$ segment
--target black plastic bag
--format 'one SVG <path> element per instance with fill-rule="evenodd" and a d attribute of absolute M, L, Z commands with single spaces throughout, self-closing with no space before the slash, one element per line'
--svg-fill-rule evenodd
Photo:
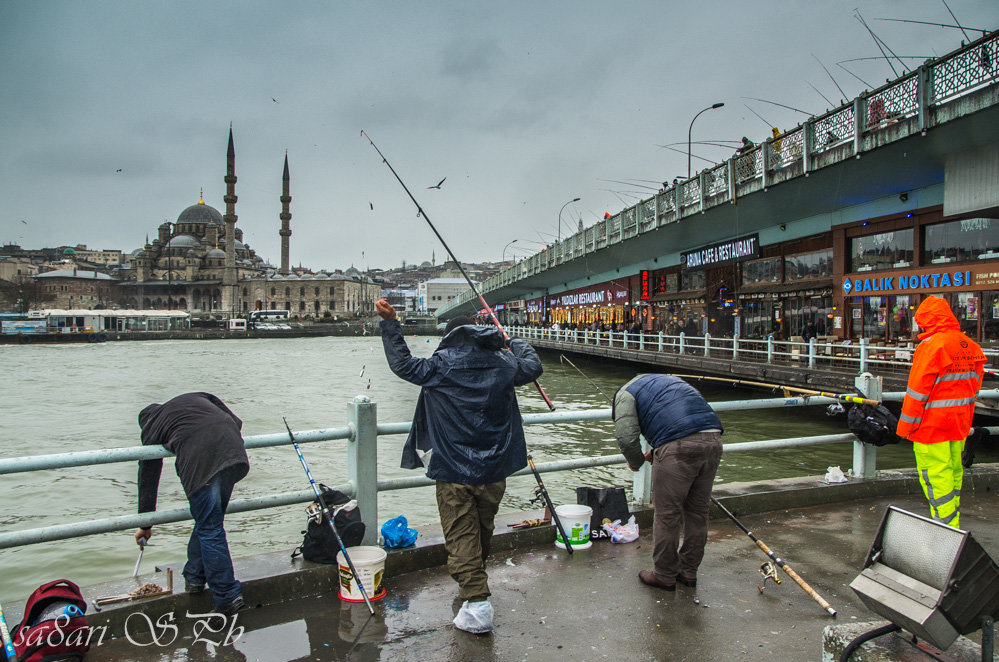
<path fill-rule="evenodd" d="M 899 443 L 900 439 L 896 433 L 898 421 L 894 414 L 883 405 L 875 405 L 855 404 L 850 409 L 847 416 L 848 426 L 851 432 L 863 442 L 878 446 Z"/>
<path fill-rule="evenodd" d="M 624 487 L 595 488 L 589 487 L 576 487 L 577 504 L 589 506 L 593 509 L 590 526 L 590 534 L 591 540 L 610 538 L 610 534 L 604 532 L 601 524 L 618 520 L 623 524 L 627 522 L 630 514 Z"/>

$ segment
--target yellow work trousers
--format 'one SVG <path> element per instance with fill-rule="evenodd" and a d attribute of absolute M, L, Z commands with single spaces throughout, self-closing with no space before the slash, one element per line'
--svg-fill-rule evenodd
<path fill-rule="evenodd" d="M 960 497 L 963 480 L 962 454 L 965 440 L 929 444 L 913 443 L 918 476 L 925 495 L 929 502 L 932 519 L 959 529 Z"/>

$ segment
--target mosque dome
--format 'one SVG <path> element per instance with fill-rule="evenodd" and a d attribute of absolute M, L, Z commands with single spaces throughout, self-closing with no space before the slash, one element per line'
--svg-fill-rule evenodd
<path fill-rule="evenodd" d="M 206 258 L 213 259 L 224 259 L 226 256 L 225 252 L 217 248 L 212 248 L 205 256 Z"/>
<path fill-rule="evenodd" d="M 168 246 L 170 248 L 194 248 L 199 246 L 200 242 L 195 237 L 185 234 L 181 234 L 174 237 L 169 241 Z"/>
<path fill-rule="evenodd" d="M 75 251 L 72 247 L 67 247 L 63 252 L 64 255 L 75 255 Z"/>
<path fill-rule="evenodd" d="M 218 210 L 211 206 L 206 204 L 203 199 L 199 199 L 198 203 L 190 206 L 181 212 L 177 219 L 177 224 L 186 223 L 196 223 L 221 226 L 223 225 L 222 215 Z"/>

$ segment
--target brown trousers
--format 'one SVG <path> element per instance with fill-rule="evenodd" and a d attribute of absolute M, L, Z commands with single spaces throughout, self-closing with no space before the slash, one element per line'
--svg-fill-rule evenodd
<path fill-rule="evenodd" d="M 653 502 L 654 506 L 653 547 L 654 573 L 661 581 L 673 584 L 677 576 L 693 579 L 702 560 L 707 537 L 710 497 L 713 483 L 722 453 L 721 435 L 717 432 L 700 432 L 667 443 L 655 449 L 652 480 Z M 678 548 L 682 521 L 683 545 Z"/>
<path fill-rule="evenodd" d="M 437 481 L 436 486 L 437 501 L 448 557 L 448 570 L 460 587 L 459 598 L 473 602 L 484 600 L 490 596 L 485 568 L 485 560 L 489 554 L 496 513 L 505 490 L 505 479 L 497 482 L 481 485 L 469 485 Z"/>

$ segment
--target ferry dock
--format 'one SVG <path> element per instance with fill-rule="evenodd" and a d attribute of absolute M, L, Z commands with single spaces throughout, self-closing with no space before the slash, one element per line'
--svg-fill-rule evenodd
<path fill-rule="evenodd" d="M 91 625 L 108 624 L 110 634 L 87 655 L 93 661 L 188 659 L 247 660 L 589 660 L 612 659 L 647 660 L 836 660 L 846 640 L 884 623 L 865 608 L 848 585 L 857 576 L 888 504 L 919 514 L 927 508 L 912 472 L 887 472 L 878 479 L 828 486 L 818 477 L 726 485 L 715 495 L 838 610 L 833 619 L 783 573 L 781 586 L 769 581 L 760 593 L 760 565 L 767 559 L 741 531 L 714 509 L 708 544 L 695 589 L 680 585 L 675 593 L 641 585 L 636 574 L 651 565 L 650 511 L 639 512 L 643 535 L 632 544 L 597 541 L 590 550 L 568 556 L 550 543 L 555 534 L 551 525 L 512 534 L 505 524 L 539 513 L 516 513 L 498 521 L 496 542 L 488 567 L 497 627 L 492 634 L 480 636 L 457 631 L 450 622 L 459 605 L 454 582 L 438 561 L 442 553 L 439 532 L 422 535 L 417 549 L 390 552 L 386 573 L 387 596 L 376 603 L 376 615 L 370 618 L 363 604 L 351 604 L 337 599 L 335 567 L 290 560 L 284 551 L 235 561 L 250 608 L 240 613 L 234 643 L 213 647 L 194 638 L 223 641 L 228 631 L 195 633 L 184 614 L 210 611 L 210 597 L 176 594 L 89 614 Z M 961 522 L 987 550 L 999 550 L 999 465 L 969 469 Z M 858 651 L 853 659 L 932 659 L 893 634 L 875 641 L 877 653 Z M 85 597 L 126 592 L 147 581 L 164 582 L 162 572 L 85 589 Z M 163 629 L 159 646 L 143 626 L 144 618 L 129 615 L 141 611 L 154 623 L 166 613 L 176 614 L 177 635 Z M 131 641 L 123 636 L 127 619 Z"/>

